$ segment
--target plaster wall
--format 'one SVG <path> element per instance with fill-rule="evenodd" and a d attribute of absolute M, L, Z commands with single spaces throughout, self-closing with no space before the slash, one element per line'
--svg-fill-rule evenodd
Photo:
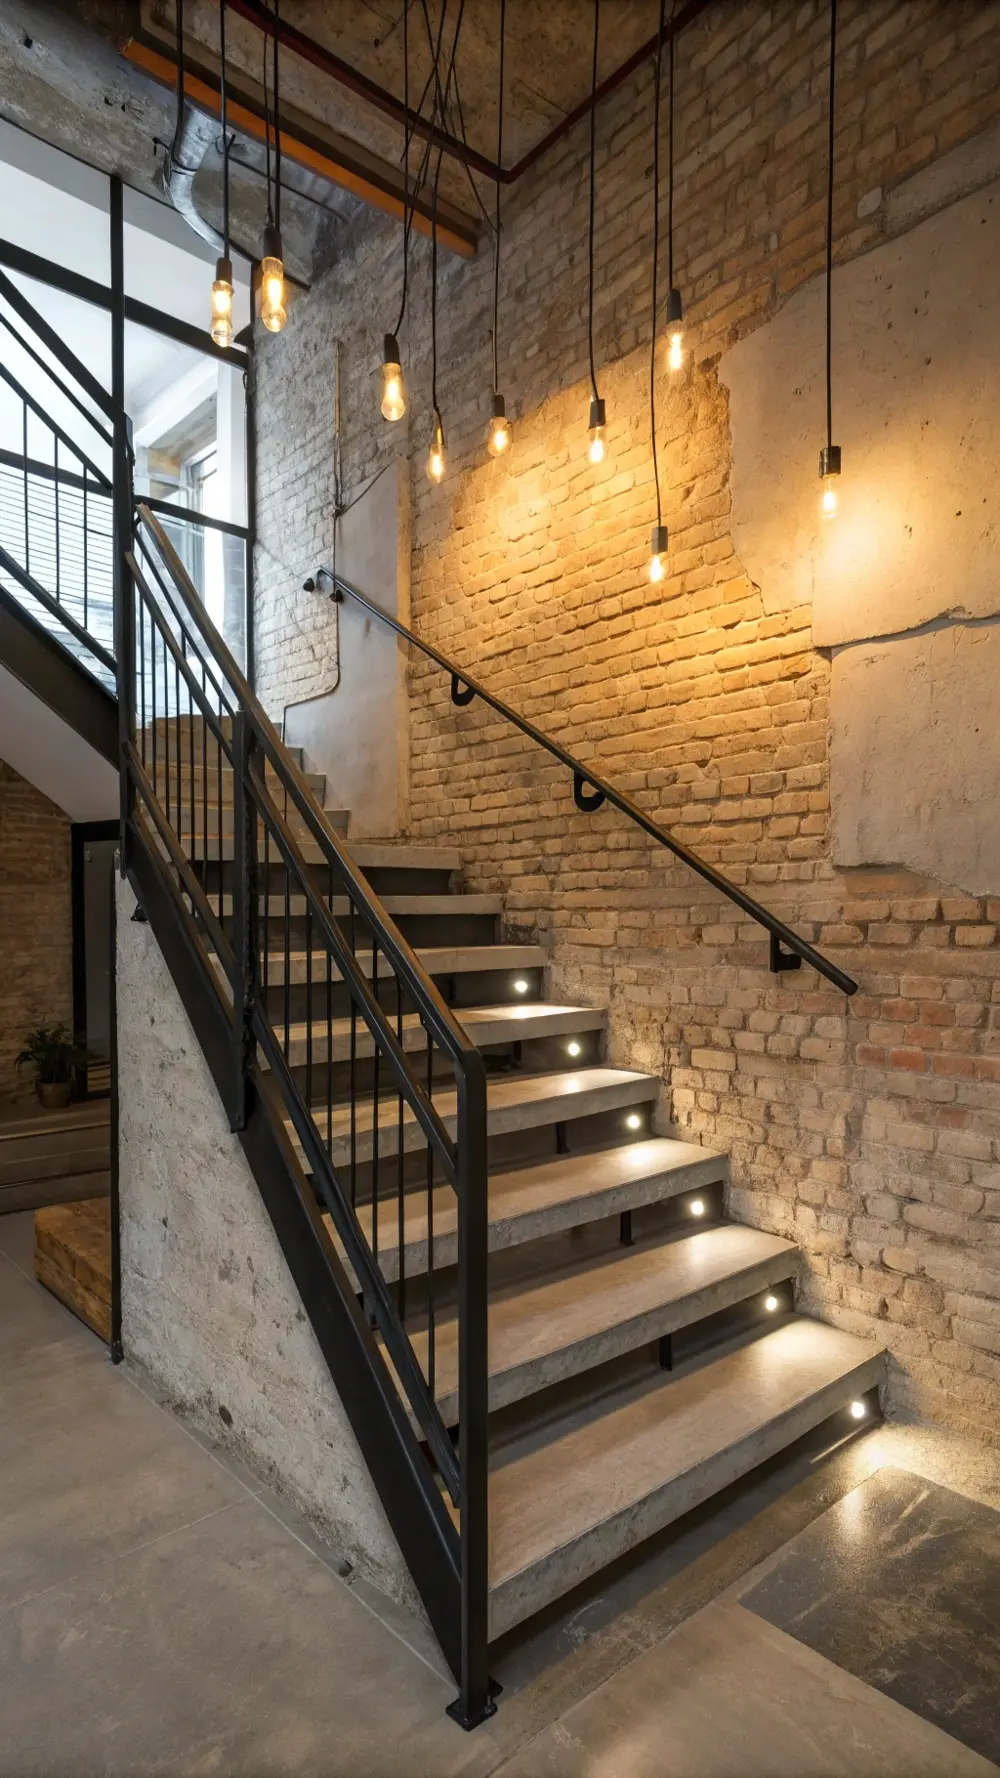
<path fill-rule="evenodd" d="M 303 747 L 310 765 L 327 775 L 327 806 L 348 809 L 352 836 L 392 837 L 404 830 L 408 819 L 409 728 L 405 644 L 349 598 L 330 612 L 330 635 L 336 647 L 337 683 L 331 691 L 285 707 L 284 736 L 290 745 Z M 405 462 L 395 461 L 357 495 L 337 522 L 336 572 L 387 613 L 408 625 L 410 548 L 409 483 Z"/>
<path fill-rule="evenodd" d="M 231 1134 L 205 1060 L 148 923 L 132 922 L 135 900 L 129 885 L 117 882 L 117 977 L 123 1343 L 127 1361 L 148 1375 L 177 1409 L 229 1447 L 250 1469 L 289 1497 L 342 1556 L 391 1596 L 417 1608 L 411 1580 L 306 1317 L 237 1137 Z"/>

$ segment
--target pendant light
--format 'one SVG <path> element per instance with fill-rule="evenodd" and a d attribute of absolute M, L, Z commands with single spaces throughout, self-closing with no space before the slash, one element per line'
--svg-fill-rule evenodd
<path fill-rule="evenodd" d="M 819 455 L 819 473 L 821 481 L 821 514 L 826 521 L 835 518 L 838 507 L 838 484 L 841 471 L 841 447 L 832 443 L 832 250 L 834 171 L 836 20 L 837 0 L 830 0 L 829 96 L 828 101 L 828 174 L 826 234 L 826 398 L 827 440 Z"/>
<path fill-rule="evenodd" d="M 276 333 L 282 331 L 287 320 L 283 252 L 280 227 L 281 191 L 281 151 L 279 101 L 279 79 L 278 0 L 275 0 L 273 42 L 273 101 L 274 169 L 273 204 L 272 208 L 270 133 L 267 97 L 267 38 L 264 39 L 264 84 L 266 171 L 268 194 L 268 215 L 264 232 L 260 276 L 260 317 L 265 327 Z"/>
<path fill-rule="evenodd" d="M 211 338 L 217 346 L 224 348 L 231 346 L 233 330 L 233 270 L 230 255 L 229 189 L 229 143 L 227 121 L 226 50 L 226 0 L 220 0 L 219 20 L 220 74 L 220 110 L 223 152 L 223 252 L 217 261 L 211 296 Z"/>
<path fill-rule="evenodd" d="M 595 466 L 604 461 L 606 453 L 606 408 L 597 386 L 594 356 L 594 258 L 596 171 L 596 111 L 600 0 L 595 0 L 590 121 L 588 276 L 588 340 L 592 397 L 590 405 L 588 439 L 588 459 Z"/>
<path fill-rule="evenodd" d="M 427 477 L 434 483 L 440 483 L 445 473 L 446 465 L 446 453 L 444 431 L 437 393 L 437 197 L 442 154 L 439 149 L 432 191 L 431 264 L 431 347 L 432 403 L 435 419 L 435 423 L 426 464 Z"/>
<path fill-rule="evenodd" d="M 681 293 L 674 280 L 673 228 L 674 176 L 674 49 L 675 37 L 672 5 L 670 38 L 668 48 L 668 99 L 669 103 L 668 140 L 668 279 L 669 290 L 667 313 L 668 337 L 668 368 L 673 374 L 683 369 L 683 307 Z"/>
<path fill-rule="evenodd" d="M 487 434 L 487 449 L 492 456 L 499 457 L 510 449 L 512 438 L 510 423 L 506 415 L 505 400 L 499 389 L 498 364 L 498 323 L 501 217 L 501 189 L 499 171 L 502 164 L 505 26 L 506 0 L 501 0 L 500 16 L 498 115 L 496 162 L 497 166 L 494 255 L 493 322 L 492 337 L 493 361 L 493 389 L 491 417 Z"/>
<path fill-rule="evenodd" d="M 403 278 L 400 311 L 394 330 L 384 335 L 381 375 L 381 413 L 387 421 L 393 423 L 401 419 L 406 412 L 407 402 L 398 339 L 406 308 L 408 277 L 409 240 L 412 221 L 412 208 L 409 203 L 408 160 L 411 135 L 409 108 L 409 66 L 408 33 L 409 0 L 404 0 L 402 26 L 403 34 L 404 138 L 403 171 Z"/>
<path fill-rule="evenodd" d="M 660 0 L 659 25 L 654 82 L 653 207 L 650 379 L 650 431 L 656 499 L 656 523 L 652 532 L 648 575 L 652 584 L 661 583 L 665 577 L 668 532 L 662 521 L 661 496 L 657 448 L 656 415 L 656 369 L 659 232 L 659 160 L 662 45 L 665 17 L 665 0 Z"/>

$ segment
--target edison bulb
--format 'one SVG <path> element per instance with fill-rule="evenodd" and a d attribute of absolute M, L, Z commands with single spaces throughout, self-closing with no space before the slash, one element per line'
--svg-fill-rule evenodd
<path fill-rule="evenodd" d="M 381 368 L 382 382 L 381 413 L 388 422 L 396 422 L 406 413 L 406 397 L 398 344 L 394 335 L 388 334 L 384 336 L 383 364 Z"/>
<path fill-rule="evenodd" d="M 506 416 L 504 396 L 498 394 L 493 397 L 492 413 L 487 432 L 487 449 L 492 456 L 498 457 L 509 451 L 512 441 L 512 435 L 510 423 Z"/>
<path fill-rule="evenodd" d="M 284 328 L 287 318 L 285 303 L 285 282 L 282 258 L 269 255 L 261 261 L 261 320 L 268 330 L 277 333 Z"/>
<path fill-rule="evenodd" d="M 820 508 L 822 516 L 825 520 L 831 519 L 837 514 L 839 494 L 839 480 L 841 472 L 841 447 L 829 445 L 820 450 L 819 471 L 821 482 L 821 493 Z"/>
<path fill-rule="evenodd" d="M 675 372 L 681 370 L 683 366 L 683 334 L 679 329 L 675 329 L 669 336 L 668 349 L 668 367 L 671 372 Z"/>
<path fill-rule="evenodd" d="M 591 464 L 596 465 L 604 461 L 606 453 L 606 415 L 605 402 L 600 397 L 594 397 L 590 403 L 588 457 Z"/>
<path fill-rule="evenodd" d="M 670 372 L 677 372 L 683 368 L 683 306 L 680 291 L 673 287 L 669 293 L 667 311 L 668 339 L 668 348 L 667 363 Z"/>
<path fill-rule="evenodd" d="M 233 281 L 231 260 L 221 256 L 217 262 L 215 280 L 212 285 L 211 304 L 211 336 L 215 344 L 221 347 L 228 347 L 232 342 Z"/>
<path fill-rule="evenodd" d="M 654 583 L 661 583 L 666 575 L 666 555 L 668 540 L 667 526 L 658 525 L 652 529 L 651 552 L 648 568 L 649 580 Z"/>
<path fill-rule="evenodd" d="M 440 483 L 444 475 L 446 466 L 446 455 L 443 428 L 439 418 L 436 422 L 427 460 L 426 471 L 429 479 L 436 483 Z"/>

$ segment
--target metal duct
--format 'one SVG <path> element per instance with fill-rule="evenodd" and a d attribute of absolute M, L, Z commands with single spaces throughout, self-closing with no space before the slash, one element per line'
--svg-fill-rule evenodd
<path fill-rule="evenodd" d="M 218 139 L 219 126 L 216 120 L 184 101 L 174 135 L 159 172 L 158 182 L 178 212 L 192 228 L 220 254 L 224 248 L 221 235 L 200 213 L 194 199 L 194 182 L 206 154 Z"/>

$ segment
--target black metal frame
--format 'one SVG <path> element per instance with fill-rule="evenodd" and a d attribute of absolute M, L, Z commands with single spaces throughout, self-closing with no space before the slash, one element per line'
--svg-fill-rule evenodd
<path fill-rule="evenodd" d="M 115 821 L 93 821 L 70 824 L 71 861 L 71 946 L 72 1014 L 74 1034 L 81 1035 L 86 1032 L 86 943 L 84 881 L 84 853 L 87 845 L 94 840 L 113 840 L 119 836 L 119 824 Z M 90 1097 L 86 1063 L 78 1070 L 78 1086 L 83 1086 L 83 1096 Z"/>
<path fill-rule="evenodd" d="M 606 803 L 618 809 L 651 838 L 665 847 L 769 933 L 769 967 L 774 974 L 799 968 L 804 961 L 848 996 L 856 992 L 858 983 L 764 906 L 647 815 L 634 801 L 487 689 L 479 680 L 455 663 L 326 567 L 320 567 L 304 588 L 312 592 L 322 580 L 329 584 L 334 601 L 350 598 L 434 662 L 450 677 L 452 703 L 464 707 L 477 697 L 568 769 L 572 776 L 574 801 L 582 812 L 593 813 Z"/>
<path fill-rule="evenodd" d="M 451 1712 L 468 1728 L 493 1712 L 496 1694 L 488 1675 L 488 1445 L 486 1081 L 484 1061 L 344 848 L 209 617 L 157 517 L 140 501 L 120 593 L 119 705 L 123 718 L 123 862 L 193 1021 L 391 1523 L 461 1690 Z M 404 1258 L 404 1200 L 426 1205 L 429 1251 L 433 1255 L 433 1192 L 443 1181 L 455 1190 L 458 1212 L 459 1419 L 457 1452 L 438 1408 L 435 1387 L 433 1265 L 427 1272 L 415 1332 Z M 379 1237 L 387 1219 L 399 1231 L 398 1266 L 389 1280 L 379 1264 Z M 273 956 L 268 927 L 276 882 L 284 905 L 283 958 Z M 305 1065 L 292 1060 L 291 1034 L 304 985 Z M 443 1081 L 453 1081 L 456 1105 L 447 1127 L 434 1102 Z M 292 955 L 292 903 L 304 911 L 304 953 Z M 232 854 L 223 841 L 223 807 L 232 788 Z M 445 1507 L 442 1486 L 460 1512 L 457 1526 Z M 402 1040 L 417 1024 L 417 1050 Z M 348 917 L 333 914 L 346 898 Z"/>

